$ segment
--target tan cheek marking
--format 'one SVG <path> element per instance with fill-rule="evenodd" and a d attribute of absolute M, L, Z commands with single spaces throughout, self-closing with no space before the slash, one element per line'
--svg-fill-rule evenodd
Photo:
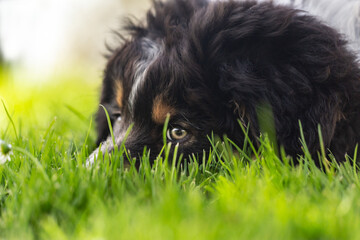
<path fill-rule="evenodd" d="M 154 100 L 153 104 L 152 113 L 152 117 L 153 121 L 159 124 L 163 124 L 165 122 L 167 115 L 168 114 L 172 115 L 175 114 L 175 109 L 167 104 L 168 103 L 165 103 L 162 96 L 158 95 Z"/>
<path fill-rule="evenodd" d="M 122 107 L 123 93 L 123 87 L 121 82 L 117 81 L 116 84 L 116 101 L 119 107 L 122 108 L 123 106 Z"/>

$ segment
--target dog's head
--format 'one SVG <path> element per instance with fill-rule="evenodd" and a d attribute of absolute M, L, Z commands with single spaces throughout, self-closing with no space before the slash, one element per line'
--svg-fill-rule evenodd
<path fill-rule="evenodd" d="M 127 27 L 131 34 L 131 38 L 124 41 L 120 47 L 114 50 L 109 58 L 104 77 L 101 102 L 109 114 L 113 127 L 116 145 L 120 146 L 129 127 L 133 126 L 124 144 L 132 157 L 137 157 L 142 153 L 145 146 L 149 149 L 152 156 L 158 154 L 164 144 L 163 139 L 163 130 L 165 122 L 169 117 L 168 127 L 166 131 L 166 139 L 174 146 L 178 143 L 179 151 L 185 155 L 202 152 L 209 149 L 210 144 L 208 138 L 211 133 L 232 135 L 234 129 L 238 127 L 237 118 L 232 118 L 234 109 L 228 113 L 228 108 L 232 104 L 229 97 L 220 92 L 214 78 L 213 74 L 196 55 L 194 51 L 195 44 L 200 44 L 190 41 L 190 35 L 196 38 L 188 25 L 197 24 L 198 18 L 191 20 L 195 14 L 194 10 L 198 11 L 205 6 L 206 2 L 176 1 L 164 5 L 159 3 L 155 6 L 155 15 L 149 13 L 146 26 L 142 26 L 131 24 Z M 98 135 L 98 144 L 102 143 L 102 152 L 114 150 L 104 109 L 100 107 L 97 115 Z M 98 149 L 88 158 L 93 161 Z"/>
<path fill-rule="evenodd" d="M 311 106 L 322 108 L 326 113 L 314 113 L 309 121 L 304 119 L 306 127 L 312 128 L 315 135 L 318 120 L 330 125 L 324 138 L 333 134 L 335 116 L 339 106 L 337 94 L 326 96 L 320 100 L 312 98 L 317 83 L 329 79 L 329 68 L 334 60 L 332 50 L 341 48 L 344 43 L 335 31 L 321 24 L 311 17 L 290 8 L 275 6 L 269 3 L 259 4 L 253 1 L 239 2 L 218 2 L 174 0 L 166 3 L 155 3 L 154 9 L 148 13 L 146 22 L 142 24 L 129 24 L 126 28 L 130 33 L 130 37 L 111 53 L 104 75 L 101 103 L 108 110 L 114 131 L 115 147 L 109 133 L 109 129 L 104 110 L 100 107 L 97 115 L 98 133 L 98 144 L 102 143 L 102 152 L 111 151 L 123 142 L 127 128 L 133 126 L 125 144 L 133 158 L 141 155 L 145 146 L 150 150 L 152 158 L 157 155 L 163 146 L 163 130 L 165 122 L 169 120 L 166 135 L 167 141 L 179 146 L 179 152 L 185 155 L 207 151 L 210 145 L 208 136 L 213 133 L 220 136 L 226 135 L 238 144 L 242 144 L 244 136 L 241 124 L 245 127 L 249 126 L 250 137 L 254 142 L 259 134 L 256 111 L 259 102 L 268 101 L 274 109 L 276 125 L 285 128 L 276 132 L 280 141 L 294 148 L 299 146 L 298 121 Z M 333 78 L 342 73 L 341 66 L 337 66 L 337 72 L 331 72 Z M 89 157 L 88 162 L 93 162 L 98 149 Z M 328 86 L 320 86 L 327 91 Z M 344 60 L 344 66 L 349 62 Z M 335 82 L 331 87 L 337 87 Z"/>

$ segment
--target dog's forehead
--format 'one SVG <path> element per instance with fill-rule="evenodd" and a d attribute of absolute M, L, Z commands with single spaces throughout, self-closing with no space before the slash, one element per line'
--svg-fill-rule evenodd
<path fill-rule="evenodd" d="M 116 101 L 129 121 L 142 122 L 152 120 L 152 122 L 160 125 L 164 123 L 168 114 L 174 116 L 179 113 L 180 109 L 186 109 L 189 105 L 187 101 L 189 89 L 189 82 L 194 82 L 192 71 L 188 70 L 195 66 L 187 66 L 179 53 L 179 44 L 168 45 L 164 39 L 151 39 L 148 37 L 144 37 L 133 41 L 132 49 L 137 48 L 136 57 L 127 64 L 126 70 L 131 70 L 131 74 L 127 74 L 123 75 L 123 79 L 119 79 L 120 83 L 116 85 Z"/>
<path fill-rule="evenodd" d="M 163 51 L 163 44 L 154 41 L 148 38 L 143 38 L 140 43 L 140 47 L 141 46 L 139 59 L 136 60 L 133 64 L 133 73 L 134 71 L 132 82 L 132 87 L 131 87 L 128 99 L 128 106 L 132 114 L 134 114 L 134 104 L 139 96 L 139 92 L 144 86 L 144 82 L 146 81 L 146 77 L 149 69 L 152 64 L 156 61 Z"/>

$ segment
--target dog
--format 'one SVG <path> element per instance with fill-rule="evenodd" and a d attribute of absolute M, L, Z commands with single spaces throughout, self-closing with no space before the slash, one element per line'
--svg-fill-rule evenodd
<path fill-rule="evenodd" d="M 163 129 L 166 125 L 166 140 L 184 156 L 206 154 L 210 148 L 209 136 L 213 134 L 220 137 L 226 136 L 241 147 L 247 137 L 255 146 L 259 146 L 259 137 L 262 133 L 259 123 L 258 110 L 264 104 L 271 107 L 273 119 L 264 119 L 274 123 L 277 143 L 282 146 L 287 154 L 295 159 L 303 153 L 300 137 L 300 122 L 303 130 L 304 139 L 311 155 L 316 156 L 321 147 L 318 129 L 320 125 L 323 144 L 328 153 L 332 153 L 338 161 L 344 161 L 346 154 L 353 155 L 356 144 L 360 141 L 360 70 L 356 55 L 349 49 L 346 39 L 331 27 L 303 11 L 270 2 L 237 1 L 170 0 L 166 2 L 155 2 L 152 10 L 148 11 L 146 21 L 142 23 L 129 22 L 125 28 L 129 36 L 110 54 L 104 74 L 100 103 L 108 112 L 114 132 L 114 142 L 110 134 L 109 127 L 103 107 L 99 107 L 97 115 L 98 147 L 87 159 L 88 166 L 94 162 L 99 152 L 111 152 L 123 143 L 128 127 L 133 126 L 124 143 L 132 158 L 140 158 L 145 148 L 150 149 L 150 159 L 155 159 L 163 147 Z M 248 133 L 245 138 L 244 128 Z"/>

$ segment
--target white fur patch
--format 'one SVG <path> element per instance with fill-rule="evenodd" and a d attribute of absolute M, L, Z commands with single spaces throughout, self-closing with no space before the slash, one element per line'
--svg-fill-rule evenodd
<path fill-rule="evenodd" d="M 134 77 L 134 81 L 129 97 L 129 106 L 131 110 L 133 106 L 138 92 L 143 82 L 145 81 L 147 72 L 149 68 L 156 60 L 161 53 L 162 51 L 162 45 L 160 45 L 145 37 L 142 41 L 142 48 L 144 52 L 144 54 L 134 65 L 135 72 Z"/>
<path fill-rule="evenodd" d="M 100 151 L 103 156 L 106 152 L 112 153 L 110 152 L 120 145 L 124 139 L 127 131 L 127 127 L 119 127 L 122 126 L 117 124 L 121 124 L 121 118 L 120 120 L 118 119 L 114 124 L 114 129 L 113 127 L 115 139 L 115 147 L 111 136 L 110 134 L 107 139 L 105 141 L 101 142 L 100 146 L 91 153 L 91 154 L 87 159 L 85 165 L 87 167 L 91 167 L 99 156 Z"/>

